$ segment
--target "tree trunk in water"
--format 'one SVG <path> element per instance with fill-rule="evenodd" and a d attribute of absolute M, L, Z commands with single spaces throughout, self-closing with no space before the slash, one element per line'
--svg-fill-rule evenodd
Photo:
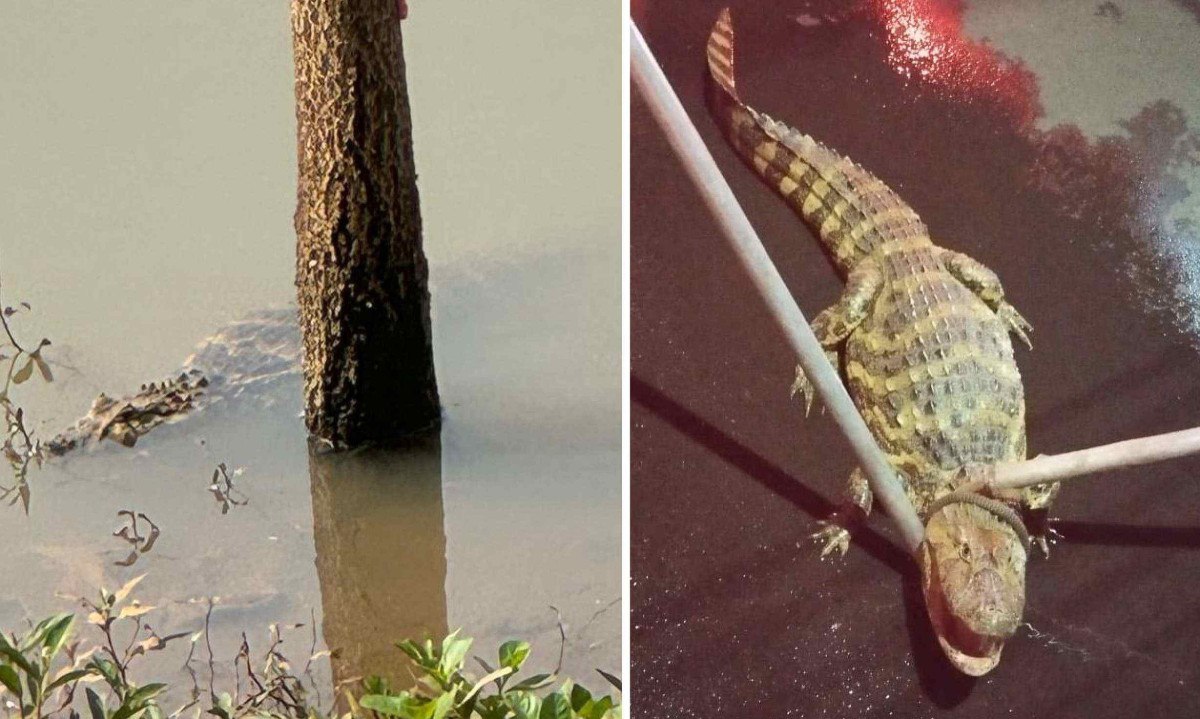
<path fill-rule="evenodd" d="M 436 426 L 441 416 L 433 364 L 426 260 L 424 256 L 397 0 L 292 0 L 298 135 L 299 185 L 296 217 L 298 301 L 304 348 L 306 422 L 310 433 L 338 448 L 388 441 Z"/>

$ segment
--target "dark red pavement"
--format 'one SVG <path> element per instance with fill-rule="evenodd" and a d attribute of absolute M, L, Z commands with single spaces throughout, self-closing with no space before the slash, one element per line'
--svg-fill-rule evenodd
<path fill-rule="evenodd" d="M 635 92 L 632 105 L 632 684 L 638 717 L 924 716 L 1197 716 L 1200 699 L 1200 458 L 1123 472 L 1067 485 L 1054 512 L 1064 538 L 1050 559 L 1030 562 L 1026 621 L 995 672 L 971 681 L 951 670 L 933 641 L 907 560 L 884 516 L 876 516 L 841 563 L 820 562 L 807 536 L 838 497 L 853 460 L 830 418 L 804 413 L 787 395 L 795 360 Z M 805 130 L 881 175 L 922 214 L 939 243 L 981 259 L 1000 275 L 1013 302 L 1035 327 L 1033 352 L 1017 349 L 1027 393 L 1030 453 L 1053 453 L 1200 424 L 1200 379 L 1194 338 L 1184 335 L 1153 302 L 1172 302 L 1168 280 L 1156 280 L 1146 258 L 1169 181 L 1156 151 L 1176 132 L 1161 108 L 1147 108 L 1140 136 L 1104 145 L 1070 131 L 1036 132 L 1036 82 L 977 45 L 953 42 L 958 11 L 935 3 L 870 3 L 860 12 L 836 11 L 833 23 L 818 3 L 735 3 L 741 93 L 750 104 Z M 639 24 L 804 311 L 811 317 L 836 299 L 842 284 L 802 223 L 728 149 L 705 109 L 703 47 L 721 2 L 655 0 L 633 3 Z M 895 7 L 933 13 L 952 66 L 944 76 L 914 82 L 896 72 Z"/>

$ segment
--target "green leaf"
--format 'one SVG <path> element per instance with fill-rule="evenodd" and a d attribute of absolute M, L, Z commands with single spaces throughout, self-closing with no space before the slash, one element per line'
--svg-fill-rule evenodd
<path fill-rule="evenodd" d="M 509 714 L 509 710 L 507 706 L 502 703 L 495 706 L 481 707 L 477 706 L 474 711 L 483 719 L 506 719 Z M 494 696 L 489 699 L 494 699 Z"/>
<path fill-rule="evenodd" d="M 23 652 L 30 650 L 43 642 L 48 632 L 65 618 L 70 618 L 72 614 L 58 614 L 46 618 L 39 622 L 22 641 L 19 648 Z"/>
<path fill-rule="evenodd" d="M 416 719 L 444 719 L 453 708 L 454 704 L 454 694 L 449 692 L 439 696 L 436 700 L 430 702 L 421 707 L 420 711 L 415 714 Z"/>
<path fill-rule="evenodd" d="M 93 673 L 93 670 L 85 668 L 85 669 L 72 670 L 60 675 L 49 684 L 44 691 L 45 694 L 48 694 L 55 689 L 61 686 L 68 684 L 88 675 Z"/>
<path fill-rule="evenodd" d="M 514 691 L 531 691 L 539 689 L 549 685 L 554 681 L 554 675 L 544 673 L 531 676 L 523 680 L 510 688 Z"/>
<path fill-rule="evenodd" d="M 6 663 L 0 666 L 0 681 L 16 698 L 19 703 L 23 695 L 23 691 L 20 682 L 20 680 L 15 670 Z"/>
<path fill-rule="evenodd" d="M 570 700 L 571 706 L 577 713 L 585 705 L 592 700 L 592 695 L 588 690 L 579 684 L 575 684 L 570 691 Z"/>
<path fill-rule="evenodd" d="M 612 674 L 603 670 L 597 668 L 596 671 L 602 676 L 614 687 L 619 691 L 622 691 L 622 684 L 620 679 Z"/>
<path fill-rule="evenodd" d="M 16 665 L 26 674 L 30 676 L 35 676 L 40 682 L 41 673 L 40 669 L 31 664 L 24 655 L 5 640 L 6 641 L 0 642 L 0 655 L 8 658 L 12 663 Z"/>
<path fill-rule="evenodd" d="M 556 692 L 549 695 L 543 700 L 539 715 L 539 719 L 572 719 L 572 708 L 571 703 L 567 696 L 560 692 Z"/>
<path fill-rule="evenodd" d="M 512 691 L 505 694 L 505 699 L 509 706 L 516 713 L 516 719 L 539 719 L 539 714 L 541 707 L 541 700 L 535 695 L 526 691 Z"/>
<path fill-rule="evenodd" d="M 454 693 L 445 693 L 432 700 L 428 700 L 413 696 L 406 692 L 402 692 L 398 695 L 393 696 L 373 695 L 363 696 L 359 701 L 360 706 L 384 715 L 398 717 L 402 719 L 444 719 L 453 707 Z"/>
<path fill-rule="evenodd" d="M 605 719 L 609 712 L 613 709 L 614 705 L 613 698 L 606 696 L 597 701 L 589 701 L 580 708 L 576 710 L 578 715 L 584 719 Z"/>
<path fill-rule="evenodd" d="M 117 667 L 112 661 L 101 657 L 93 657 L 87 666 L 97 671 L 105 680 L 114 691 L 120 693 L 122 684 Z"/>
<path fill-rule="evenodd" d="M 168 685 L 161 683 L 152 683 L 141 687 L 132 692 L 126 699 L 126 703 L 140 707 L 151 699 L 164 691 Z"/>
<path fill-rule="evenodd" d="M 501 645 L 499 652 L 500 665 L 510 667 L 515 671 L 519 670 L 521 666 L 530 654 L 531 648 L 528 642 L 516 640 L 511 640 Z"/>
<path fill-rule="evenodd" d="M 42 642 L 45 652 L 45 656 L 49 659 L 53 659 L 58 653 L 69 636 L 75 619 L 73 614 L 58 615 L 48 627 Z"/>
<path fill-rule="evenodd" d="M 500 684 L 497 680 L 513 672 L 510 667 L 503 667 L 493 671 L 478 680 L 465 696 L 458 706 L 463 706 L 477 693 L 490 682 L 497 681 L 498 688 Z"/>
<path fill-rule="evenodd" d="M 389 683 L 386 678 L 376 675 L 372 675 L 363 680 L 364 694 L 378 694 L 387 695 L 391 693 Z"/>
<path fill-rule="evenodd" d="M 396 644 L 397 647 L 407 655 L 416 663 L 421 666 L 426 666 L 427 660 L 420 646 L 410 640 L 406 640 Z"/>
<path fill-rule="evenodd" d="M 473 640 L 468 637 L 459 638 L 457 629 L 443 640 L 442 649 L 442 655 L 438 667 L 446 677 L 454 672 L 460 670 Z"/>
<path fill-rule="evenodd" d="M 230 694 L 223 692 L 216 699 L 215 705 L 206 712 L 222 719 L 232 719 L 233 710 L 233 699 Z"/>
<path fill-rule="evenodd" d="M 403 719 L 414 719 L 413 711 L 416 700 L 407 692 L 400 692 L 400 694 L 392 696 L 375 694 L 362 696 L 359 700 L 359 704 L 365 708 L 387 716 L 394 716 Z"/>
<path fill-rule="evenodd" d="M 145 706 L 139 707 L 135 707 L 125 704 L 120 707 L 112 716 L 111 719 L 138 719 L 146 710 Z"/>
<path fill-rule="evenodd" d="M 105 711 L 103 702 L 97 693 L 89 687 L 85 689 L 87 700 L 91 715 L 91 719 L 105 719 Z"/>

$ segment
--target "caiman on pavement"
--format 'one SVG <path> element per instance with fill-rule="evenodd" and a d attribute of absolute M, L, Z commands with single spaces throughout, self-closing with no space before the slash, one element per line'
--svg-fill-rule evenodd
<path fill-rule="evenodd" d="M 716 114 L 735 150 L 805 219 L 847 281 L 841 300 L 815 317 L 811 327 L 847 384 L 851 396 L 927 527 L 918 556 L 928 611 L 940 644 L 953 664 L 968 675 L 982 675 L 997 665 L 1005 640 L 1015 632 L 1024 610 L 1026 562 L 1030 539 L 1017 509 L 1045 509 L 1058 491 L 1056 483 L 999 496 L 957 490 L 966 482 L 964 467 L 1026 458 L 1024 391 L 1009 337 L 1011 331 L 1028 344 L 1029 325 L 1006 300 L 997 275 L 973 258 L 935 245 L 920 217 L 878 178 L 810 137 L 741 103 L 734 78 L 734 36 L 728 10 L 723 10 L 710 36 L 707 51 Z M 873 498 L 864 474 L 856 468 L 849 477 L 849 510 L 865 519 Z M 825 544 L 822 556 L 849 548 L 849 529 L 830 520 L 813 536 Z M 813 388 L 798 366 L 794 387 L 811 406 Z"/>

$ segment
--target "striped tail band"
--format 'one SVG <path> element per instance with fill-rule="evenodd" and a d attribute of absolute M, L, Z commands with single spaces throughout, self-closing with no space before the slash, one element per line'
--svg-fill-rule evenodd
<path fill-rule="evenodd" d="M 725 8 L 721 11 L 709 37 L 707 48 L 708 65 L 712 78 L 730 97 L 737 99 L 734 70 L 734 36 L 729 8 Z"/>

